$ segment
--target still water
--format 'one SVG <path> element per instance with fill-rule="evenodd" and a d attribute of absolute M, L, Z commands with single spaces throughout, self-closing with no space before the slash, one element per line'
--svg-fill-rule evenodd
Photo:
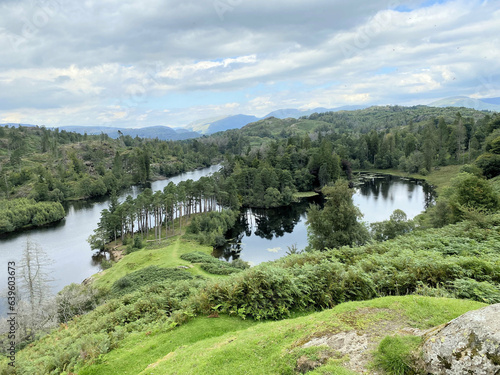
<path fill-rule="evenodd" d="M 274 260 L 284 256 L 291 247 L 296 247 L 299 251 L 307 246 L 307 209 L 310 204 L 322 205 L 324 201 L 319 197 L 304 199 L 300 202 L 284 208 L 268 209 L 248 209 L 243 212 L 236 227 L 227 236 L 233 240 L 223 248 L 218 249 L 213 253 L 216 257 L 229 261 L 233 259 L 240 258 L 254 265 L 267 261 Z M 435 193 L 431 186 L 420 180 L 409 179 L 386 175 L 365 175 L 360 177 L 360 182 L 353 197 L 354 204 L 358 206 L 363 214 L 362 221 L 369 223 L 387 220 L 395 209 L 402 209 L 410 220 L 421 212 L 434 201 Z"/>
<path fill-rule="evenodd" d="M 86 240 L 96 227 L 103 209 L 108 208 L 109 202 L 107 198 L 90 202 L 76 202 L 68 205 L 66 218 L 54 226 L 15 233 L 0 238 L 0 264 L 5 266 L 0 272 L 0 293 L 4 289 L 1 285 L 7 285 L 7 263 L 14 261 L 18 264 L 27 239 L 41 247 L 47 254 L 50 260 L 48 270 L 51 280 L 51 287 L 55 293 L 72 282 L 79 283 L 100 270 L 100 258 L 94 254 Z M 242 213 L 238 225 L 229 235 L 235 240 L 223 249 L 219 249 L 216 256 L 227 260 L 240 257 L 254 265 L 266 261 L 273 260 L 285 255 L 288 247 L 295 246 L 299 249 L 307 247 L 306 211 L 310 203 L 323 204 L 321 197 L 308 199 L 284 208 L 266 210 L 248 209 Z M 364 221 L 371 222 L 387 220 L 394 209 L 402 209 L 411 218 L 418 214 L 434 199 L 433 190 L 426 184 L 419 181 L 386 176 L 367 177 L 357 189 L 353 199 L 364 214 Z M 216 165 L 206 168 L 181 174 L 168 179 L 151 183 L 152 191 L 161 190 L 171 181 L 176 184 L 187 179 L 197 180 L 218 170 L 220 166 Z M 133 187 L 122 193 L 119 199 L 124 200 L 127 195 L 136 196 L 143 188 Z M 3 297 L 0 301 L 0 316 L 6 310 Z"/>
<path fill-rule="evenodd" d="M 100 260 L 98 256 L 92 256 L 93 252 L 86 240 L 97 226 L 102 209 L 108 208 L 109 202 L 108 197 L 90 202 L 76 202 L 68 205 L 66 218 L 54 226 L 15 233 L 0 238 L 0 291 L 7 285 L 7 263 L 14 261 L 18 264 L 22 253 L 28 239 L 43 249 L 50 259 L 49 263 L 48 272 L 52 280 L 50 284 L 54 292 L 61 290 L 64 286 L 73 283 L 80 283 L 86 278 L 100 270 Z M 188 172 L 163 180 L 151 183 L 152 191 L 161 190 L 171 181 L 176 184 L 182 181 L 190 179 L 195 181 L 218 170 L 221 165 L 215 165 L 210 167 Z M 129 195 L 136 196 L 143 189 L 135 186 L 122 193 L 118 199 L 123 200 Z M 4 310 L 4 306 L 0 306 L 0 313 Z M 3 303 L 3 297 L 0 301 Z"/>

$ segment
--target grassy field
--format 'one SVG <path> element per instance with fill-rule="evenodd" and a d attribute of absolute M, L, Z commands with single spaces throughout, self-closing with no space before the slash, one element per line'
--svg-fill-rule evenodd
<path fill-rule="evenodd" d="M 187 270 L 194 275 L 201 275 L 208 278 L 219 277 L 223 276 L 209 274 L 200 268 L 199 265 L 191 265 L 190 262 L 180 259 L 182 254 L 198 251 L 211 255 L 212 249 L 210 246 L 203 246 L 196 242 L 184 240 L 180 235 L 168 238 L 167 242 L 156 248 L 152 248 L 153 245 L 149 245 L 142 249 L 134 252 L 125 256 L 119 261 L 114 263 L 112 267 L 93 276 L 94 284 L 97 288 L 108 289 L 119 279 L 130 273 L 149 266 L 155 266 L 165 268 L 184 266 L 191 267 Z"/>
<path fill-rule="evenodd" d="M 194 374 L 213 375 L 258 374 L 294 374 L 298 358 L 304 356 L 312 360 L 326 353 L 330 357 L 322 366 L 308 373 L 313 374 L 355 374 L 356 365 L 371 368 L 372 352 L 385 336 L 391 334 L 406 334 L 408 328 L 425 329 L 444 323 L 468 311 L 481 308 L 484 304 L 470 301 L 416 296 L 378 298 L 370 301 L 344 303 L 325 311 L 282 321 L 257 323 L 223 316 L 213 319 L 200 317 L 170 332 L 135 333 L 126 338 L 118 348 L 102 357 L 101 363 L 77 370 L 78 375 L 105 374 Z M 319 339 L 336 335 L 342 336 L 354 330 L 359 337 L 366 338 L 369 350 L 363 352 L 363 360 L 351 361 L 349 355 L 354 357 L 355 353 L 343 353 L 342 349 L 322 347 L 301 348 L 304 344 L 314 338 Z"/>

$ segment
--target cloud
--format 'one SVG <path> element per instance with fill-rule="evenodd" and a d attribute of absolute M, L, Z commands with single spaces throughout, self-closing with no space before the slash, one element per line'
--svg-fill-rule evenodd
<path fill-rule="evenodd" d="M 276 247 L 274 248 L 268 248 L 267 251 L 273 253 L 277 253 L 282 250 L 280 247 Z"/>
<path fill-rule="evenodd" d="M 211 117 L 220 115 L 242 113 L 261 115 L 278 108 L 323 106 L 332 107 L 350 104 L 415 104 L 446 96 L 500 96 L 500 12 L 494 2 L 455 0 L 431 3 L 416 0 L 403 2 L 330 0 L 220 1 L 225 5 L 222 17 L 212 1 L 178 0 L 146 0 L 142 2 L 110 0 L 75 2 L 67 0 L 22 0 L 0 2 L 0 118 L 22 118 L 23 122 L 92 125 L 102 123 L 126 126 L 140 125 L 182 125 L 195 116 Z"/>

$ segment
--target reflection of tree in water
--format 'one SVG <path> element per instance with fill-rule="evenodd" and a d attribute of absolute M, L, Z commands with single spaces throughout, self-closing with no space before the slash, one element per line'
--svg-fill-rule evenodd
<path fill-rule="evenodd" d="M 273 209 L 247 209 L 242 212 L 234 228 L 226 234 L 226 238 L 230 239 L 229 243 L 222 248 L 214 250 L 214 256 L 229 261 L 232 259 L 238 259 L 243 247 L 242 243 L 245 239 L 253 235 L 270 240 L 281 237 L 286 233 L 292 233 L 300 219 L 301 215 L 305 213 L 310 203 L 323 204 L 321 196 L 310 200 L 303 200 L 299 203 L 293 204 L 288 207 L 277 208 Z M 368 176 L 361 180 L 363 182 L 358 188 L 358 193 L 366 197 L 371 197 L 383 200 L 393 199 L 395 193 L 390 191 L 397 184 L 403 188 L 395 194 L 404 193 L 406 187 L 409 199 L 420 185 L 424 194 L 425 203 L 425 209 L 434 204 L 436 194 L 432 186 L 421 180 L 402 178 L 396 176 L 382 175 L 377 175 L 376 177 Z"/>
<path fill-rule="evenodd" d="M 424 206 L 426 210 L 428 208 L 431 206 L 435 203 L 436 195 L 437 197 L 436 192 L 432 186 L 426 183 L 423 183 L 423 190 L 425 198 L 425 202 Z"/>
<path fill-rule="evenodd" d="M 381 197 L 385 200 L 387 200 L 389 196 L 389 192 L 395 183 L 406 185 L 409 196 L 409 198 L 418 186 L 422 186 L 422 189 L 425 196 L 425 203 L 424 207 L 427 208 L 434 204 L 436 196 L 436 193 L 433 187 L 424 181 L 413 179 L 403 179 L 395 176 L 386 175 L 382 176 L 362 178 L 363 183 L 359 186 L 358 190 L 361 195 L 368 197 L 372 195 L 375 197 Z"/>
<path fill-rule="evenodd" d="M 92 255 L 91 260 L 91 265 L 94 266 L 100 266 L 102 262 L 102 261 L 107 260 L 107 257 L 105 253 L 99 252 L 97 253 Z M 111 257 L 110 255 L 111 260 L 115 260 Z"/>
<path fill-rule="evenodd" d="M 235 227 L 226 234 L 226 238 L 231 239 L 225 246 L 214 250 L 213 255 L 219 258 L 223 258 L 227 260 L 239 258 L 239 254 L 242 249 L 241 243 L 245 237 L 249 237 L 253 234 L 259 237 L 270 240 L 281 237 L 286 233 L 292 233 L 295 227 L 300 220 L 301 216 L 305 213 L 310 203 L 314 203 L 321 204 L 321 198 L 317 198 L 312 200 L 304 200 L 286 207 L 270 209 L 247 209 L 241 213 Z"/>

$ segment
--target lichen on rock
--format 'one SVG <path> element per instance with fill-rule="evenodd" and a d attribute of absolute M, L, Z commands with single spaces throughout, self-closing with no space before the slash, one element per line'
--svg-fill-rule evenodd
<path fill-rule="evenodd" d="M 439 330 L 434 330 L 427 335 L 422 348 L 424 367 L 426 372 L 437 375 L 460 375 L 464 374 L 479 375 L 500 375 L 500 303 L 477 310 L 468 312 L 444 325 Z"/>

